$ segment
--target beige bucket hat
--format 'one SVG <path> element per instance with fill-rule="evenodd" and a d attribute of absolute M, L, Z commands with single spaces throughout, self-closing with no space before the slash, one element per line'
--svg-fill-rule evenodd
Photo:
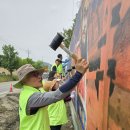
<path fill-rule="evenodd" d="M 37 69 L 36 69 L 30 64 L 26 64 L 22 66 L 17 70 L 17 73 L 19 80 L 16 84 L 12 85 L 16 88 L 22 88 L 22 86 L 23 86 L 21 82 L 22 82 L 23 78 L 24 80 L 28 74 L 32 72 L 42 72 L 40 73 L 45 72 L 47 72 L 47 68 Z"/>

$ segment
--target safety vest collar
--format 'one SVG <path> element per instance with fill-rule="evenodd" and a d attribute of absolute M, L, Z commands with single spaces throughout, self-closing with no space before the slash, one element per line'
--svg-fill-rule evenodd
<path fill-rule="evenodd" d="M 39 92 L 40 90 L 34 87 L 26 85 L 25 86 L 24 84 L 23 89 L 27 89 L 35 92 Z"/>

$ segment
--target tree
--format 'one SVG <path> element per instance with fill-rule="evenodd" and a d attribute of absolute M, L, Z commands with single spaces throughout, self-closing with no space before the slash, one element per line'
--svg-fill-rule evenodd
<path fill-rule="evenodd" d="M 18 57 L 18 68 L 22 66 L 23 64 L 23 59 L 20 57 Z"/>
<path fill-rule="evenodd" d="M 30 58 L 27 58 L 23 59 L 19 57 L 18 58 L 18 66 L 21 67 L 21 66 L 26 64 L 30 64 L 36 68 L 36 69 L 40 69 L 40 68 L 44 67 L 44 65 L 43 61 L 37 60 L 39 61 L 34 61 Z"/>
<path fill-rule="evenodd" d="M 39 69 L 43 67 L 44 67 L 43 61 L 38 60 L 38 62 L 37 60 L 34 64 L 34 67 L 37 69 Z"/>
<path fill-rule="evenodd" d="M 23 59 L 20 57 L 18 57 L 18 68 L 22 66 L 23 65 L 28 64 L 32 64 L 32 65 L 36 63 L 30 58 L 27 58 Z"/>
<path fill-rule="evenodd" d="M 9 45 L 4 45 L 2 48 L 3 52 L 2 65 L 2 66 L 8 70 L 10 73 L 12 77 L 12 72 L 16 69 L 18 68 L 18 52 L 16 52 L 13 46 Z"/>
<path fill-rule="evenodd" d="M 71 28 L 67 29 L 63 29 L 63 33 L 62 33 L 64 37 L 64 43 L 67 48 L 69 48 L 69 47 L 73 33 L 74 28 L 76 20 L 75 18 L 73 21 L 73 26 Z"/>
<path fill-rule="evenodd" d="M 27 61 L 27 64 L 32 64 L 32 66 L 35 62 L 30 58 L 25 58 L 27 59 L 24 59 L 26 63 Z"/>
<path fill-rule="evenodd" d="M 64 34 L 63 32 L 64 39 L 64 43 L 67 48 L 69 48 L 69 47 L 71 40 L 73 32 L 72 28 L 68 29 L 64 29 Z"/>
<path fill-rule="evenodd" d="M 2 65 L 3 55 L 0 55 L 0 67 L 2 67 Z"/>

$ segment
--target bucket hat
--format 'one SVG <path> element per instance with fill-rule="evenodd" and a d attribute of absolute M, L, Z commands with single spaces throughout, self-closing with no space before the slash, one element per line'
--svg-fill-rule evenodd
<path fill-rule="evenodd" d="M 30 64 L 26 64 L 22 66 L 17 70 L 17 75 L 19 80 L 18 81 L 17 83 L 13 85 L 15 88 L 22 88 L 23 84 L 22 83 L 23 79 L 25 79 L 27 75 L 31 73 L 32 72 L 37 72 L 42 73 L 43 72 L 47 72 L 47 68 L 36 69 Z"/>

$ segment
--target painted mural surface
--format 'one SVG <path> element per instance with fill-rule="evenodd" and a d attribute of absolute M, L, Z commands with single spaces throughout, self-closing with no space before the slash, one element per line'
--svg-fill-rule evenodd
<path fill-rule="evenodd" d="M 87 59 L 89 62 L 89 68 L 85 75 L 81 81 L 78 85 L 77 92 L 75 107 L 83 127 L 81 128 L 88 130 L 130 130 L 130 0 L 83 0 L 81 7 L 78 14 L 77 13 L 77 18 L 75 28 L 72 39 L 70 49 L 80 56 Z"/>

